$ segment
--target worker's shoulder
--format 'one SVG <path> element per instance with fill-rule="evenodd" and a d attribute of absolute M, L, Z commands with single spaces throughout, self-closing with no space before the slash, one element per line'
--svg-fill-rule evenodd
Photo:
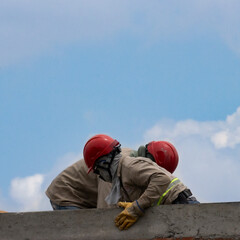
<path fill-rule="evenodd" d="M 144 166 L 150 166 L 157 167 L 157 164 L 150 159 L 148 158 L 142 157 L 138 157 L 124 156 L 122 160 L 122 164 L 127 167 Z"/>
<path fill-rule="evenodd" d="M 72 168 L 78 166 L 80 166 L 81 167 L 86 165 L 85 161 L 83 160 L 85 159 L 81 159 L 77 161 L 72 163 L 72 164 L 67 167 L 68 168 Z"/>
<path fill-rule="evenodd" d="M 122 148 L 121 151 L 121 155 L 124 156 L 130 156 L 130 154 L 135 150 L 133 150 L 129 148 Z"/>
<path fill-rule="evenodd" d="M 73 163 L 64 169 L 60 174 L 64 174 L 69 172 L 82 171 L 87 171 L 87 169 L 88 169 L 84 160 L 85 159 L 81 159 Z"/>
<path fill-rule="evenodd" d="M 80 159 L 71 165 L 63 171 L 62 172 L 59 176 L 61 178 L 69 178 L 70 175 L 72 179 L 73 175 L 76 178 L 82 179 L 82 180 L 86 178 L 86 179 L 90 180 L 90 178 L 95 179 L 93 180 L 97 179 L 97 175 L 92 172 L 91 171 L 88 175 L 88 168 L 84 160 L 85 159 Z"/>

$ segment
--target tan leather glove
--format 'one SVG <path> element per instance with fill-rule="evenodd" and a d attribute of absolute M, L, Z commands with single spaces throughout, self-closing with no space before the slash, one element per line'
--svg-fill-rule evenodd
<path fill-rule="evenodd" d="M 115 219 L 115 225 L 121 230 L 126 230 L 130 227 L 137 221 L 138 217 L 138 215 L 133 213 L 131 213 L 127 210 L 132 207 L 133 203 L 131 202 L 118 202 L 118 206 L 125 208 Z"/>

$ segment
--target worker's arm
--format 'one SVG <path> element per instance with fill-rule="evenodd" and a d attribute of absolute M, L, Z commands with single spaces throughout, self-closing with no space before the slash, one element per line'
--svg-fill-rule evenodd
<path fill-rule="evenodd" d="M 141 158 L 136 158 L 136 163 L 132 164 L 129 170 L 129 174 L 131 183 L 137 187 L 146 190 L 142 194 L 132 206 L 136 209 L 145 209 L 151 206 L 156 203 L 168 187 L 173 177 L 169 172 L 164 169 L 160 167 L 150 160 L 145 159 L 141 160 Z"/>
<path fill-rule="evenodd" d="M 128 229 L 132 224 L 136 222 L 138 218 L 144 214 L 144 210 L 149 207 L 153 205 L 161 196 L 166 190 L 168 186 L 171 181 L 171 174 L 163 169 L 158 167 L 157 165 L 149 160 L 144 159 L 140 158 L 135 158 L 135 161 L 131 161 L 131 164 L 125 165 L 122 166 L 122 177 L 128 176 L 128 182 L 133 186 L 137 188 L 145 189 L 142 195 L 137 200 L 133 202 L 125 203 L 120 202 L 119 206 L 126 208 L 119 215 L 115 220 L 116 225 L 122 230 L 124 229 Z"/>

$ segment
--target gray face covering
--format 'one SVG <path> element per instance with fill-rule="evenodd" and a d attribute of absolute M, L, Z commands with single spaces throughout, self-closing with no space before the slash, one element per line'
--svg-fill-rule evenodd
<path fill-rule="evenodd" d="M 118 161 L 115 160 L 115 159 L 117 155 L 112 160 L 112 154 L 109 154 L 109 155 L 101 157 L 98 161 L 96 165 L 97 174 L 99 174 L 101 179 L 108 182 L 112 182 L 114 176 L 118 165 Z"/>
<path fill-rule="evenodd" d="M 117 170 L 120 158 L 121 158 L 121 154 L 119 154 L 115 156 L 114 160 L 113 160 L 111 165 L 112 181 L 112 186 L 111 191 L 107 197 L 106 196 L 105 200 L 109 205 L 116 204 L 119 200 L 121 196 L 121 190 L 120 192 L 121 187 L 120 180 L 118 176 L 117 175 Z"/>
<path fill-rule="evenodd" d="M 108 170 L 102 168 L 98 168 L 99 174 L 101 179 L 102 179 L 107 182 L 112 182 L 112 178 Z"/>
<path fill-rule="evenodd" d="M 106 196 L 105 200 L 109 205 L 116 204 L 120 198 L 121 196 L 120 187 L 121 189 L 120 181 L 117 175 L 117 170 L 120 158 L 121 158 L 121 154 L 116 154 L 116 155 L 112 161 L 112 155 L 110 154 L 107 156 L 100 157 L 96 165 L 96 169 L 95 171 L 100 175 L 100 179 L 101 178 L 105 181 L 112 183 L 112 186 L 111 191 L 107 197 Z M 110 163 L 110 167 L 109 165 Z"/>

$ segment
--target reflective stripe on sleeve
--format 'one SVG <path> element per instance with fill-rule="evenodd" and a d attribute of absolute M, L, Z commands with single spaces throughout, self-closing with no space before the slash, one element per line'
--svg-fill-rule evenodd
<path fill-rule="evenodd" d="M 178 178 L 174 178 L 170 183 L 166 191 L 163 193 L 158 202 L 157 205 L 160 205 L 161 203 L 161 202 L 165 196 L 176 184 L 180 183 L 180 180 Z"/>

